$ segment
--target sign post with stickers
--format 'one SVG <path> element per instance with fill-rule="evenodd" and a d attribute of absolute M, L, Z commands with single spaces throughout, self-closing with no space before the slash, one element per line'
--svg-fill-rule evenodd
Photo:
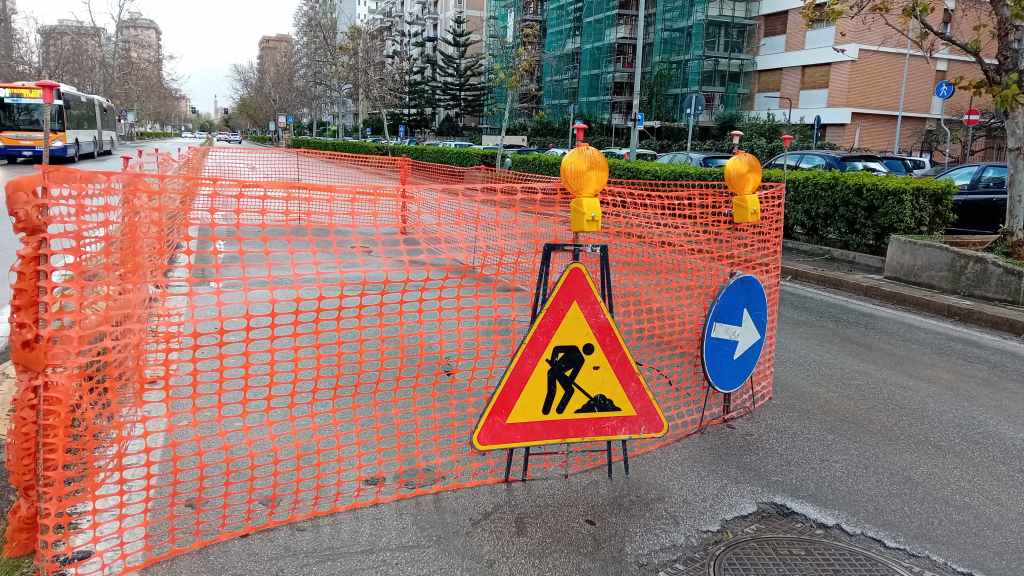
<path fill-rule="evenodd" d="M 522 480 L 527 479 L 530 456 L 560 455 L 565 458 L 567 476 L 572 443 L 605 442 L 604 450 L 581 450 L 585 452 L 603 451 L 606 455 L 608 475 L 612 476 L 612 442 L 620 440 L 624 472 L 629 473 L 627 440 L 665 436 L 668 430 L 667 422 L 614 321 L 611 274 L 608 245 L 580 243 L 580 232 L 600 230 L 600 207 L 596 194 L 607 182 L 607 160 L 583 142 L 582 128 L 577 135 L 578 147 L 564 157 L 581 178 L 566 177 L 566 164 L 563 160 L 563 179 L 574 196 L 571 218 L 574 241 L 570 243 L 546 243 L 543 248 L 531 315 L 531 327 L 516 351 L 476 427 L 471 441 L 478 450 L 507 449 L 505 481 L 510 479 L 514 450 L 523 447 Z M 549 295 L 552 258 L 555 253 L 571 253 L 571 263 L 563 270 Z M 581 260 L 583 253 L 598 257 L 600 265 L 599 284 L 595 282 Z M 532 447 L 564 443 L 565 451 L 531 451 Z M 599 178 L 603 161 L 604 178 Z M 578 189 L 592 194 L 577 194 Z"/>

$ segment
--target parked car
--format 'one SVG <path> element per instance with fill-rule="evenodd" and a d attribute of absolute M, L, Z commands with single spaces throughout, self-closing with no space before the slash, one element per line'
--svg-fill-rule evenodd
<path fill-rule="evenodd" d="M 527 154 L 544 153 L 547 149 L 538 148 L 534 147 L 521 147 L 508 150 L 510 153 L 521 154 Z"/>
<path fill-rule="evenodd" d="M 561 157 L 564 156 L 568 153 L 569 149 L 559 148 L 550 148 L 543 153 L 546 155 Z"/>
<path fill-rule="evenodd" d="M 215 137 L 215 141 L 220 142 L 225 142 L 229 141 L 230 133 L 223 131 L 219 131 Z"/>
<path fill-rule="evenodd" d="M 196 136 L 190 131 L 182 131 L 181 134 L 181 138 L 193 138 Z"/>
<path fill-rule="evenodd" d="M 619 159 L 626 159 L 629 154 L 630 150 L 629 148 L 607 148 L 600 151 L 608 158 Z M 658 156 L 657 153 L 651 150 L 637 148 L 637 160 L 652 161 L 656 161 Z"/>
<path fill-rule="evenodd" d="M 438 146 L 446 148 L 469 148 L 475 145 L 471 142 L 459 141 L 445 141 L 437 144 Z"/>
<path fill-rule="evenodd" d="M 880 157 L 882 162 L 892 175 L 912 176 L 914 172 L 914 165 L 907 158 L 899 156 L 892 156 L 884 155 Z"/>
<path fill-rule="evenodd" d="M 226 140 L 228 143 L 232 143 L 241 144 L 242 142 L 242 135 L 238 132 L 230 132 Z"/>
<path fill-rule="evenodd" d="M 475 145 L 471 147 L 472 149 L 492 151 L 497 151 L 499 146 L 495 145 Z"/>
<path fill-rule="evenodd" d="M 995 234 L 1005 223 L 1007 200 L 1007 181 L 1008 171 L 1006 162 L 964 164 L 947 170 L 936 176 L 936 180 L 950 180 L 957 186 L 958 191 L 954 198 L 954 211 L 957 217 L 954 223 L 947 230 L 951 232 L 965 234 Z"/>
<path fill-rule="evenodd" d="M 792 151 L 787 154 L 780 154 L 770 160 L 763 166 L 767 169 L 782 169 L 784 162 L 789 170 L 836 170 L 848 172 L 864 171 L 879 174 L 887 174 L 889 171 L 879 156 L 873 154 L 853 153 L 846 153 L 838 151 L 820 150 L 810 150 L 806 151 Z"/>
<path fill-rule="evenodd" d="M 656 162 L 671 164 L 683 164 L 702 167 L 710 167 L 714 168 L 723 167 L 733 155 L 726 153 L 708 153 L 684 152 L 670 152 L 659 155 Z"/>

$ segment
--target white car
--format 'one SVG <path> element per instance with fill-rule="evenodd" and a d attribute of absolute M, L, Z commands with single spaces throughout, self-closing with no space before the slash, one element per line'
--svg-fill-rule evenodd
<path fill-rule="evenodd" d="M 181 138 L 194 138 L 194 134 L 192 132 L 188 131 L 182 131 L 181 134 Z"/>
<path fill-rule="evenodd" d="M 474 146 L 474 144 L 470 142 L 458 141 L 445 141 L 438 144 L 439 147 L 450 148 L 469 148 Z"/>
<path fill-rule="evenodd" d="M 569 149 L 557 148 L 550 148 L 543 153 L 546 155 L 561 157 L 564 156 L 568 153 Z"/>
<path fill-rule="evenodd" d="M 230 132 L 227 136 L 226 142 L 231 143 L 242 144 L 242 139 L 240 133 L 236 132 Z"/>

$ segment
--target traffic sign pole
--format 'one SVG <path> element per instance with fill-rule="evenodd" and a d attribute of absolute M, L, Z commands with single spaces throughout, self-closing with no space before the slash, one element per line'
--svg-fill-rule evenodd
<path fill-rule="evenodd" d="M 950 145 L 951 136 L 950 131 L 944 121 L 944 107 L 946 100 L 952 97 L 955 92 L 955 86 L 947 80 L 942 80 L 936 84 L 933 95 L 941 100 L 940 107 L 940 123 L 946 134 L 946 142 L 944 164 L 944 169 L 948 168 Z"/>
<path fill-rule="evenodd" d="M 689 153 L 691 151 L 692 139 L 692 135 L 694 123 L 694 119 L 692 114 L 688 114 L 688 134 L 686 151 Z"/>

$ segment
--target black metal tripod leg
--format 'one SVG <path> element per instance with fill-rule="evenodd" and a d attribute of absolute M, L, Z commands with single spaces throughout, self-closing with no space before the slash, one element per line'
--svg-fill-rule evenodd
<path fill-rule="evenodd" d="M 514 449 L 507 449 L 507 458 L 506 462 L 504 478 L 504 482 L 508 482 L 510 478 L 513 457 L 514 453 Z"/>
<path fill-rule="evenodd" d="M 524 450 L 523 467 L 522 471 L 521 480 L 523 481 L 527 480 L 529 463 L 530 453 L 530 448 L 528 445 Z"/>
<path fill-rule="evenodd" d="M 606 449 L 607 471 L 608 477 L 610 480 L 613 476 L 613 471 L 612 448 L 612 442 L 607 440 Z"/>
<path fill-rule="evenodd" d="M 629 460 L 627 444 L 627 440 L 622 440 L 621 445 L 623 457 L 623 461 L 624 469 L 625 476 L 629 476 Z"/>

